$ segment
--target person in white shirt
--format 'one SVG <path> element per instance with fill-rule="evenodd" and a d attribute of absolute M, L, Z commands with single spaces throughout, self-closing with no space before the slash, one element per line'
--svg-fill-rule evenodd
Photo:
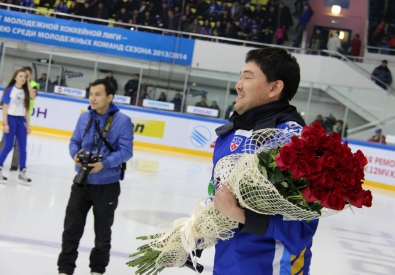
<path fill-rule="evenodd" d="M 339 35 L 336 31 L 336 34 L 335 32 L 329 40 L 328 39 L 327 48 L 328 50 L 334 52 L 338 52 L 343 53 L 343 49 L 341 45 L 341 40 L 339 39 Z M 331 56 L 336 54 L 330 53 L 330 57 Z"/>
<path fill-rule="evenodd" d="M 3 127 L 5 142 L 3 150 L 0 153 L 0 183 L 6 183 L 7 179 L 2 173 L 3 164 L 10 151 L 12 150 L 15 138 L 16 138 L 19 146 L 19 167 L 20 169 L 18 177 L 18 182 L 26 185 L 30 185 L 31 179 L 26 176 L 26 153 L 27 135 L 31 133 L 30 126 L 30 116 L 29 111 L 30 101 L 29 90 L 32 89 L 28 80 L 28 76 L 25 70 L 21 69 L 14 72 L 14 74 L 4 91 L 0 104 L 2 105 L 3 115 Z"/>

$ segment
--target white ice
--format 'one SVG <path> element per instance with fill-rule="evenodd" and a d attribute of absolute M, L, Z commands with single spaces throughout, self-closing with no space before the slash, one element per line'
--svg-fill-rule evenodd
<path fill-rule="evenodd" d="M 68 152 L 68 138 L 34 134 L 28 137 L 28 175 L 33 179 L 32 186 L 24 186 L 16 183 L 17 172 L 9 172 L 11 153 L 4 165 L 4 175 L 9 178 L 7 184 L 0 184 L 0 275 L 44 275 L 57 274 L 57 258 L 60 251 L 64 215 L 72 181 L 75 174 L 73 164 Z M 134 239 L 137 236 L 145 235 L 161 223 L 171 223 L 174 219 L 189 216 L 197 201 L 207 195 L 207 185 L 211 172 L 211 160 L 207 158 L 140 148 L 135 148 L 133 158 L 129 161 L 125 180 L 121 182 L 122 189 L 113 228 L 111 258 L 106 274 L 111 275 L 134 274 L 135 269 L 127 266 L 128 255 L 145 242 Z M 374 194 L 373 206 L 369 208 L 347 210 L 337 215 L 322 219 L 315 237 L 313 247 L 311 275 L 395 275 L 395 262 L 392 255 L 395 251 L 395 197 L 394 192 L 370 188 Z M 75 275 L 89 274 L 89 253 L 93 245 L 94 238 L 92 213 L 90 212 L 80 246 Z M 204 274 L 212 274 L 214 249 L 207 249 L 199 261 L 205 268 Z M 185 268 L 167 268 L 161 274 L 187 275 L 195 274 L 192 270 Z"/>

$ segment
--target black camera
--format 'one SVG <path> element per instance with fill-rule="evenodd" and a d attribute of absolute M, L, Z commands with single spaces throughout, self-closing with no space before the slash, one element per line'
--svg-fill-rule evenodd
<path fill-rule="evenodd" d="M 81 168 L 75 177 L 73 181 L 78 187 L 82 187 L 87 183 L 87 179 L 90 171 L 91 171 L 93 167 L 89 167 L 88 164 L 92 163 L 101 162 L 103 158 L 103 154 L 94 154 L 91 152 L 82 152 L 77 155 L 77 156 L 82 166 Z"/>

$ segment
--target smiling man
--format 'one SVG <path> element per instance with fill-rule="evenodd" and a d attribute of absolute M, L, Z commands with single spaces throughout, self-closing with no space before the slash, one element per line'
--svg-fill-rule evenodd
<path fill-rule="evenodd" d="M 239 223 L 239 228 L 235 230 L 234 238 L 224 241 L 219 241 L 216 247 L 213 275 L 242 275 L 246 274 L 263 275 L 278 275 L 282 274 L 293 275 L 308 274 L 312 255 L 310 250 L 312 243 L 312 239 L 318 224 L 318 219 L 308 222 L 287 219 L 280 215 L 262 215 L 238 206 L 235 196 L 224 185 L 215 193 L 214 206 L 227 217 Z M 300 133 L 304 122 L 294 106 L 290 106 L 289 102 L 296 94 L 300 80 L 300 68 L 295 58 L 283 49 L 271 47 L 269 48 L 252 50 L 247 53 L 246 64 L 240 73 L 240 79 L 235 87 L 238 95 L 234 107 L 235 111 L 229 120 L 230 122 L 216 130 L 218 136 L 215 147 L 213 161 L 214 167 L 218 160 L 228 155 L 243 152 L 243 145 L 246 139 L 252 136 L 254 131 L 267 128 L 275 128 L 282 129 L 292 132 Z"/>

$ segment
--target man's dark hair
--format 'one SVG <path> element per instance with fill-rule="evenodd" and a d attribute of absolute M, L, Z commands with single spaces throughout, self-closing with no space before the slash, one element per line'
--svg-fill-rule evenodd
<path fill-rule="evenodd" d="M 297 91 L 299 85 L 300 79 L 300 68 L 295 57 L 283 49 L 274 47 L 268 47 L 270 48 L 258 49 L 252 50 L 248 52 L 245 62 L 253 62 L 258 65 L 260 69 L 265 75 L 269 83 L 274 81 L 279 80 L 283 81 L 284 87 L 280 95 L 280 99 L 285 99 L 291 101 Z"/>
<path fill-rule="evenodd" d="M 21 68 L 26 71 L 30 71 L 31 74 L 32 72 L 32 68 L 29 66 L 25 66 Z"/>
<path fill-rule="evenodd" d="M 111 82 L 106 79 L 97 79 L 90 85 L 91 87 L 94 86 L 103 85 L 105 88 L 106 95 L 109 96 L 111 93 L 114 97 L 115 93 L 115 89 Z"/>

